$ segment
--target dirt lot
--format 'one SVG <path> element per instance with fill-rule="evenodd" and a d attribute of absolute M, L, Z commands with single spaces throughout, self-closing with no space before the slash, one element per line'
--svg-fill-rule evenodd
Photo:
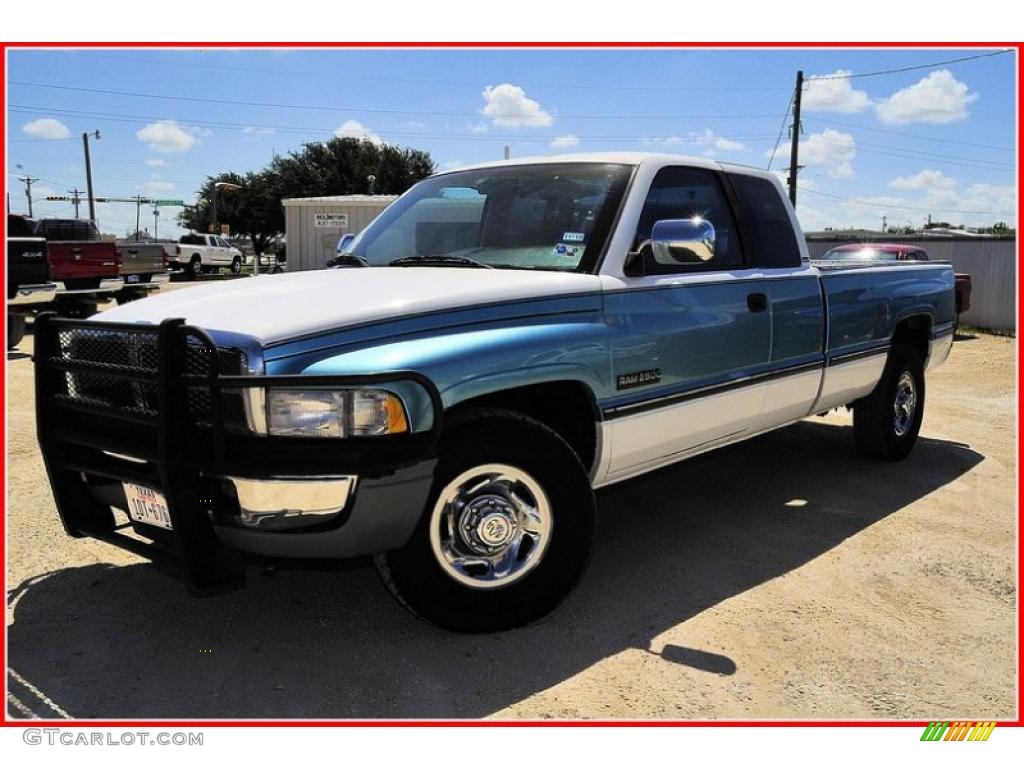
<path fill-rule="evenodd" d="M 869 463 L 854 452 L 849 416 L 844 413 L 808 421 L 742 445 L 714 453 L 601 493 L 597 550 L 583 584 L 559 611 L 534 627 L 495 636 L 461 637 L 421 624 L 395 604 L 366 564 L 336 570 L 251 572 L 248 590 L 196 601 L 178 584 L 135 557 L 94 541 L 68 539 L 60 528 L 35 442 L 29 338 L 9 356 L 8 545 L 9 713 L 15 717 L 157 717 L 831 718 L 999 719 L 1015 717 L 1015 677 L 1014 340 L 980 335 L 958 340 L 949 363 L 931 376 L 922 438 L 910 459 L 894 466 Z"/>

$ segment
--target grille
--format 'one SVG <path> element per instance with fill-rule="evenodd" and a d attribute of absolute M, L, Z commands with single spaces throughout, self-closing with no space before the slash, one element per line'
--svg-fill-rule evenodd
<path fill-rule="evenodd" d="M 57 397 L 91 409 L 117 412 L 147 420 L 156 420 L 158 406 L 158 388 L 156 382 L 132 379 L 139 376 L 157 378 L 167 373 L 160 371 L 157 330 L 145 328 L 130 330 L 91 328 L 62 328 L 58 333 L 59 360 L 90 364 L 90 371 L 66 371 L 58 387 Z M 182 374 L 207 378 L 215 372 L 227 375 L 242 373 L 246 366 L 246 357 L 240 350 L 229 348 L 210 348 L 198 337 L 186 336 Z M 212 413 L 211 391 L 207 385 L 189 385 L 186 389 L 185 405 L 190 416 L 198 423 L 208 423 Z"/>

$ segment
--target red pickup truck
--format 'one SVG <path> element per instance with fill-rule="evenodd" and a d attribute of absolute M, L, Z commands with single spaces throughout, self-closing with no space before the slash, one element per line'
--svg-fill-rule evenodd
<path fill-rule="evenodd" d="M 86 219 L 54 219 L 41 219 L 36 222 L 36 234 L 47 241 L 50 280 L 57 284 L 56 309 L 59 314 L 71 317 L 85 317 L 95 313 L 97 303 L 113 296 L 114 292 L 124 287 L 124 280 L 119 273 L 122 257 L 115 243 L 102 240 L 94 223 Z"/>

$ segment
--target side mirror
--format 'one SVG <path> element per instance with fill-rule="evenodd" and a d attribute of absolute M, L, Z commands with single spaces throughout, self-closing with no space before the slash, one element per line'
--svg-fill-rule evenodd
<path fill-rule="evenodd" d="M 683 264 L 705 264 L 714 257 L 716 236 L 714 226 L 708 221 L 699 217 L 688 219 L 674 219 L 657 221 L 653 226 L 650 243 L 654 262 L 662 265 Z"/>
<path fill-rule="evenodd" d="M 342 235 L 338 243 L 337 248 L 337 253 L 347 253 L 356 237 L 356 235 L 351 233 L 347 233 Z"/>

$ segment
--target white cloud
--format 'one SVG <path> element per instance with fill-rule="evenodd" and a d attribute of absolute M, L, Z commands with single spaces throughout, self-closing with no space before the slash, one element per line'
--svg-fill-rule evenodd
<path fill-rule="evenodd" d="M 359 121 L 353 120 L 347 120 L 335 130 L 334 135 L 340 138 L 352 138 L 369 141 L 376 145 L 381 145 L 385 143 L 382 137 L 363 125 Z"/>
<path fill-rule="evenodd" d="M 805 87 L 802 97 L 802 107 L 809 111 L 825 111 L 845 113 L 855 113 L 864 111 L 871 106 L 871 100 L 866 92 L 854 89 L 849 79 L 843 76 L 852 74 L 849 70 L 840 70 L 817 79 L 813 75 L 805 81 Z"/>
<path fill-rule="evenodd" d="M 895 189 L 906 190 L 922 190 L 931 191 L 956 189 L 957 183 L 956 179 L 948 176 L 941 171 L 925 169 L 912 176 L 904 177 L 896 177 L 889 182 L 889 186 Z"/>
<path fill-rule="evenodd" d="M 828 175 L 834 178 L 847 178 L 853 175 L 852 161 L 857 154 L 853 135 L 826 128 L 823 132 L 810 134 L 800 142 L 800 160 L 803 164 L 823 166 Z"/>
<path fill-rule="evenodd" d="M 482 93 L 485 103 L 482 114 L 492 120 L 494 125 L 513 128 L 520 127 L 537 127 L 550 126 L 554 119 L 550 113 L 544 110 L 538 102 L 528 97 L 523 88 L 508 83 L 495 86 L 487 86 Z"/>
<path fill-rule="evenodd" d="M 24 133 L 37 138 L 54 140 L 70 138 L 71 134 L 67 126 L 57 119 L 51 118 L 39 118 L 23 125 L 22 130 Z"/>
<path fill-rule="evenodd" d="M 154 180 L 144 183 L 140 189 L 143 194 L 151 196 L 171 192 L 175 190 L 175 184 L 171 182 Z"/>
<path fill-rule="evenodd" d="M 915 122 L 942 124 L 966 119 L 969 115 L 967 107 L 979 97 L 976 93 L 970 93 L 967 85 L 959 81 L 947 70 L 937 70 L 911 86 L 897 91 L 876 105 L 877 115 L 883 122 L 900 125 Z"/>
<path fill-rule="evenodd" d="M 405 123 L 405 127 L 414 130 L 421 130 L 426 128 L 427 126 L 424 122 L 416 121 L 408 121 Z"/>
<path fill-rule="evenodd" d="M 196 133 L 197 129 L 187 129 L 175 121 L 164 120 L 148 124 L 136 132 L 137 139 L 147 144 L 150 149 L 157 152 L 171 153 L 188 151 L 199 142 Z"/>
<path fill-rule="evenodd" d="M 729 152 L 744 151 L 748 149 L 746 145 L 738 141 L 732 140 L 716 134 L 710 128 L 706 128 L 700 132 L 689 132 L 689 139 L 698 147 L 705 149 L 704 154 L 711 157 L 719 151 Z"/>
<path fill-rule="evenodd" d="M 566 135 L 559 136 L 552 140 L 550 146 L 553 148 L 567 148 L 575 146 L 580 143 L 580 139 L 575 134 L 564 134 Z"/>
<path fill-rule="evenodd" d="M 275 133 L 275 129 L 269 127 L 251 126 L 247 126 L 242 129 L 242 133 L 247 136 L 255 136 L 270 135 Z"/>
<path fill-rule="evenodd" d="M 644 145 L 653 145 L 674 146 L 679 145 L 684 143 L 685 139 L 677 135 L 672 135 L 665 137 L 640 137 L 639 142 Z"/>
<path fill-rule="evenodd" d="M 163 158 L 149 158 L 145 160 L 145 164 L 150 167 L 161 167 L 167 164 Z"/>
<path fill-rule="evenodd" d="M 466 126 L 467 131 L 472 134 L 482 134 L 487 133 L 489 129 L 487 123 L 480 121 Z"/>

